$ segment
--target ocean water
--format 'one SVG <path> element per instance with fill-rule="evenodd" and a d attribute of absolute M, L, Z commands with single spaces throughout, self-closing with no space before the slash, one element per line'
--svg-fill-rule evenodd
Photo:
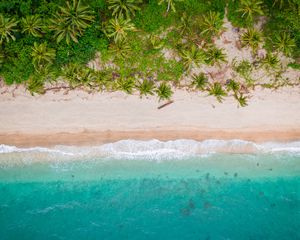
<path fill-rule="evenodd" d="M 201 239 L 205 240 L 232 239 L 253 239 L 265 240 L 269 239 L 288 240 L 300 239 L 300 142 L 259 144 L 238 140 L 227 141 L 211 140 L 200 142 L 189 140 L 182 140 L 163 142 L 157 140 L 147 141 L 128 140 L 94 147 L 77 147 L 57 146 L 53 148 L 19 148 L 0 144 L 0 240 L 27 239 L 39 239 L 135 239 L 139 240 L 148 239 Z"/>

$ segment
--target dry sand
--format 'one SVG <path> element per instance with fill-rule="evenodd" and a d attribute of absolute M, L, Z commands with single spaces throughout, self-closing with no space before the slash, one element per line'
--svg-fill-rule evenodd
<path fill-rule="evenodd" d="M 44 95 L 33 97 L 20 85 L 16 90 L 1 88 L 0 95 L 0 144 L 23 146 L 83 145 L 95 145 L 105 142 L 110 142 L 122 139 L 151 139 L 155 138 L 163 140 L 178 139 L 182 138 L 199 140 L 206 139 L 243 139 L 261 142 L 275 140 L 285 141 L 292 140 L 300 140 L 300 88 L 286 88 L 273 92 L 269 90 L 256 90 L 250 100 L 248 107 L 239 108 L 233 98 L 228 98 L 221 104 L 216 102 L 215 98 L 198 93 L 189 93 L 185 91 L 177 90 L 173 96 L 174 103 L 162 109 L 158 110 L 159 103 L 155 97 L 141 99 L 137 96 L 129 96 L 119 92 L 90 94 L 82 91 L 71 91 L 65 96 L 63 91 L 55 92 L 48 92 Z"/>

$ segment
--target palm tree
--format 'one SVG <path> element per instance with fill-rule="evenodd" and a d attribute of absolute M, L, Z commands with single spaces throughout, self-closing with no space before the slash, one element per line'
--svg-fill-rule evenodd
<path fill-rule="evenodd" d="M 188 35 L 192 33 L 192 17 L 185 12 L 184 12 L 180 19 L 180 26 L 179 24 L 178 28 L 180 35 Z"/>
<path fill-rule="evenodd" d="M 167 4 L 167 12 L 166 10 L 167 14 L 171 8 L 173 12 L 176 12 L 175 3 L 175 2 L 184 1 L 182 0 L 160 0 L 159 3 L 159 5 L 161 5 L 165 3 Z"/>
<path fill-rule="evenodd" d="M 208 11 L 210 12 L 204 16 L 203 19 L 202 26 L 204 30 L 200 33 L 202 34 L 206 34 L 209 36 L 214 36 L 218 34 L 223 28 L 223 20 L 219 12 Z"/>
<path fill-rule="evenodd" d="M 259 0 L 241 0 L 241 7 L 236 11 L 242 14 L 240 15 L 244 18 L 245 16 L 246 18 L 249 22 L 252 22 L 255 15 L 262 15 L 264 14 L 262 9 L 263 1 Z"/>
<path fill-rule="evenodd" d="M 59 42 L 64 39 L 66 40 L 67 44 L 69 44 L 71 40 L 78 43 L 78 37 L 82 35 L 84 30 L 89 27 L 91 23 L 94 19 L 93 11 L 90 10 L 89 7 L 81 5 L 81 0 L 73 0 L 71 5 L 70 2 L 66 2 L 66 7 L 60 7 L 60 12 L 53 17 L 55 18 L 50 19 L 52 24 L 50 27 L 54 32 L 54 36 L 57 40 Z"/>
<path fill-rule="evenodd" d="M 128 32 L 135 30 L 134 24 L 132 23 L 130 19 L 125 19 L 122 17 L 118 18 L 116 17 L 112 19 L 110 19 L 108 24 L 103 30 L 106 35 L 110 38 L 113 37 L 115 42 L 119 41 L 125 38 L 126 38 Z"/>
<path fill-rule="evenodd" d="M 109 5 L 108 8 L 113 10 L 112 14 L 113 16 L 130 18 L 130 16 L 134 16 L 136 11 L 140 10 L 140 8 L 136 5 L 142 2 L 141 0 L 108 0 Z"/>
<path fill-rule="evenodd" d="M 132 94 L 133 92 L 133 90 L 135 86 L 135 82 L 133 78 L 122 78 L 122 77 L 118 79 L 116 85 L 117 83 L 117 89 L 123 91 L 128 94 Z"/>
<path fill-rule="evenodd" d="M 157 94 L 159 98 L 159 101 L 164 100 L 169 100 L 171 97 L 173 93 L 173 92 L 170 86 L 168 85 L 164 82 L 160 84 L 156 91 Z"/>
<path fill-rule="evenodd" d="M 209 95 L 214 96 L 216 97 L 217 101 L 221 103 L 223 101 L 223 97 L 227 96 L 227 94 L 225 90 L 224 90 L 222 86 L 219 82 L 214 82 L 216 83 L 211 84 L 209 90 L 208 88 L 209 94 Z"/>
<path fill-rule="evenodd" d="M 32 75 L 27 82 L 27 89 L 33 97 L 34 93 L 40 94 L 44 94 L 45 93 L 43 77 L 39 75 Z"/>
<path fill-rule="evenodd" d="M 121 39 L 123 40 L 120 40 L 111 44 L 109 50 L 116 58 L 120 59 L 124 59 L 130 56 L 131 52 L 131 48 L 127 40 L 125 39 Z"/>
<path fill-rule="evenodd" d="M 259 46 L 259 45 L 262 41 L 262 37 L 261 32 L 253 28 L 248 28 L 246 32 L 241 36 L 241 39 L 243 46 L 250 46 L 250 47 L 255 54 L 257 50 Z"/>
<path fill-rule="evenodd" d="M 234 80 L 230 79 L 226 84 L 226 87 L 227 91 L 233 91 L 235 95 L 239 90 L 240 88 L 240 84 Z"/>
<path fill-rule="evenodd" d="M 293 0 L 274 0 L 272 7 L 275 7 L 273 6 L 278 5 L 279 9 L 282 9 L 286 3 L 289 7 L 293 4 Z"/>
<path fill-rule="evenodd" d="M 204 91 L 205 90 L 208 83 L 208 79 L 206 75 L 203 73 L 201 73 L 197 75 L 193 75 L 192 86 L 196 88 L 198 90 Z"/>
<path fill-rule="evenodd" d="M 42 20 L 39 15 L 30 15 L 32 16 L 27 16 L 21 20 L 22 29 L 22 33 L 29 34 L 35 37 L 41 37 L 43 32 L 43 30 L 42 30 L 44 26 Z"/>
<path fill-rule="evenodd" d="M 220 65 L 221 62 L 226 62 L 226 54 L 223 53 L 223 49 L 220 49 L 214 46 L 214 47 L 209 48 L 207 52 L 206 53 L 206 63 L 212 65 L 216 64 Z"/>
<path fill-rule="evenodd" d="M 189 49 L 185 49 L 180 52 L 180 54 L 184 67 L 187 72 L 189 72 L 194 65 L 199 66 L 200 63 L 204 61 L 205 57 L 205 56 L 204 52 L 197 49 L 195 45 L 191 45 L 193 46 Z"/>
<path fill-rule="evenodd" d="M 267 53 L 266 57 L 261 60 L 261 64 L 268 70 L 273 69 L 278 69 L 280 66 L 280 62 L 277 56 L 277 55 L 271 53 Z"/>
<path fill-rule="evenodd" d="M 234 95 L 235 99 L 239 102 L 237 103 L 242 107 L 246 107 L 248 105 L 247 101 L 247 97 L 245 96 L 241 93 L 239 95 L 237 94 Z"/>
<path fill-rule="evenodd" d="M 41 68 L 45 68 L 51 64 L 55 58 L 56 54 L 54 49 L 50 48 L 47 47 L 47 43 L 43 43 L 39 44 L 35 42 L 34 41 L 34 45 L 32 48 L 32 54 L 31 52 L 32 60 L 33 64 L 36 70 L 39 71 L 43 69 Z"/>
<path fill-rule="evenodd" d="M 155 89 L 155 85 L 153 81 L 147 80 L 145 79 L 137 85 L 137 87 L 140 92 L 140 96 L 154 95 Z"/>
<path fill-rule="evenodd" d="M 276 34 L 274 38 L 273 43 L 274 48 L 280 50 L 278 51 L 282 51 L 285 55 L 289 56 L 292 54 L 293 50 L 296 46 L 296 44 L 295 39 L 291 38 L 290 34 L 285 32 L 281 32 L 281 33 Z"/>
<path fill-rule="evenodd" d="M 16 28 L 18 23 L 19 22 L 12 18 L 7 18 L 0 14 L 0 44 L 1 46 L 4 41 L 7 42 L 8 42 L 11 40 L 15 41 L 15 39 L 16 39 L 14 35 L 17 30 L 17 28 Z"/>

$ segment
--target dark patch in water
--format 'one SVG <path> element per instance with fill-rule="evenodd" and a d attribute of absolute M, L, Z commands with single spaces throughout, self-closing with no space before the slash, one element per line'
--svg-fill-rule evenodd
<path fill-rule="evenodd" d="M 237 177 L 238 175 L 238 173 L 236 173 L 235 172 L 234 177 Z"/>
<path fill-rule="evenodd" d="M 264 192 L 260 191 L 259 194 L 260 196 L 264 196 Z"/>
<path fill-rule="evenodd" d="M 272 208 L 275 208 L 276 206 L 275 202 L 274 204 L 273 202 L 271 205 Z"/>
<path fill-rule="evenodd" d="M 259 166 L 259 163 L 255 164 L 258 166 Z"/>
<path fill-rule="evenodd" d="M 207 181 L 208 180 L 209 180 L 210 173 L 207 173 L 205 177 Z"/>
<path fill-rule="evenodd" d="M 224 172 L 224 175 L 228 175 L 228 172 Z"/>
<path fill-rule="evenodd" d="M 274 169 L 271 168 L 267 170 L 271 171 Z"/>
<path fill-rule="evenodd" d="M 217 179 L 216 184 L 220 185 L 218 184 L 220 184 L 222 183 L 218 180 Z"/>
<path fill-rule="evenodd" d="M 185 208 L 181 209 L 181 214 L 184 216 L 188 216 L 192 213 L 191 212 L 189 208 Z"/>
<path fill-rule="evenodd" d="M 189 201 L 188 207 L 191 209 L 195 209 L 195 204 L 191 198 Z"/>
<path fill-rule="evenodd" d="M 212 207 L 211 203 L 207 201 L 208 202 L 205 202 L 203 206 L 204 206 L 205 209 L 211 208 Z"/>

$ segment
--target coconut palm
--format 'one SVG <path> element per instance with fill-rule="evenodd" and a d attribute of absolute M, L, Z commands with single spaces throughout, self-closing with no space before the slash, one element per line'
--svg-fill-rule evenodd
<path fill-rule="evenodd" d="M 193 46 L 189 49 L 185 49 L 180 52 L 180 56 L 182 60 L 184 67 L 187 72 L 189 72 L 194 65 L 199 66 L 200 63 L 204 61 L 205 57 L 205 56 L 204 52 L 200 50 L 194 45 L 191 45 Z"/>
<path fill-rule="evenodd" d="M 276 34 L 273 40 L 273 44 L 274 48 L 280 50 L 278 51 L 282 51 L 285 55 L 289 56 L 292 54 L 293 50 L 296 46 L 296 44 L 295 40 L 291 37 L 289 33 L 283 32 Z"/>
<path fill-rule="evenodd" d="M 192 17 L 184 12 L 180 19 L 180 26 L 179 24 L 178 28 L 180 35 L 188 35 L 192 33 Z"/>
<path fill-rule="evenodd" d="M 82 35 L 84 30 L 89 27 L 91 23 L 94 19 L 93 11 L 90 10 L 88 6 L 84 6 L 81 4 L 81 0 L 72 0 L 72 4 L 67 1 L 65 7 L 60 7 L 60 12 L 55 15 L 54 18 L 50 19 L 51 23 L 50 27 L 54 32 L 54 36 L 58 43 L 64 39 L 66 40 L 67 44 L 69 44 L 71 40 L 78 43 L 78 37 Z"/>
<path fill-rule="evenodd" d="M 145 79 L 137 85 L 137 89 L 139 90 L 140 94 L 140 96 L 154 95 L 155 90 L 155 86 L 154 82 L 146 79 Z"/>
<path fill-rule="evenodd" d="M 173 92 L 170 86 L 164 82 L 160 84 L 156 91 L 157 94 L 159 98 L 159 101 L 164 100 L 169 100 L 171 97 L 173 93 Z"/>
<path fill-rule="evenodd" d="M 262 9 L 263 1 L 259 0 L 241 0 L 241 5 L 239 9 L 237 9 L 237 12 L 241 13 L 241 16 L 251 22 L 252 22 L 255 15 L 262 15 L 264 14 Z"/>
<path fill-rule="evenodd" d="M 280 66 L 280 62 L 277 56 L 277 55 L 271 53 L 267 53 L 267 55 L 261 60 L 261 64 L 268 70 L 273 69 L 278 69 Z"/>
<path fill-rule="evenodd" d="M 262 41 L 262 37 L 261 32 L 253 28 L 248 28 L 245 33 L 243 33 L 241 37 L 241 41 L 243 46 L 249 46 L 252 50 L 255 54 L 257 50 L 259 46 L 259 45 Z"/>
<path fill-rule="evenodd" d="M 220 65 L 221 62 L 226 62 L 226 54 L 223 53 L 223 49 L 218 48 L 214 46 L 210 48 L 209 48 L 207 52 L 206 53 L 206 63 L 212 65 L 216 64 Z"/>
<path fill-rule="evenodd" d="M 201 25 L 204 30 L 200 33 L 210 36 L 214 36 L 219 34 L 219 33 L 223 28 L 223 20 L 220 13 L 218 12 L 209 11 L 209 13 L 203 16 L 203 20 Z"/>
<path fill-rule="evenodd" d="M 108 5 L 109 3 L 108 9 L 113 10 L 112 14 L 113 16 L 130 18 L 130 17 L 135 15 L 135 12 L 140 10 L 140 9 L 137 5 L 143 1 L 139 0 L 108 0 Z"/>
<path fill-rule="evenodd" d="M 128 32 L 135 30 L 134 24 L 132 23 L 130 19 L 124 19 L 123 17 L 117 18 L 119 17 L 114 17 L 116 18 L 111 19 L 106 26 L 105 26 L 103 30 L 106 35 L 110 38 L 114 38 L 115 43 L 116 42 L 119 41 L 127 37 Z"/>
<path fill-rule="evenodd" d="M 159 5 L 161 5 L 165 3 L 167 4 L 167 14 L 170 10 L 170 9 L 174 12 L 176 12 L 175 3 L 175 2 L 179 2 L 184 0 L 159 0 Z"/>
<path fill-rule="evenodd" d="M 43 94 L 45 93 L 44 82 L 42 76 L 38 75 L 32 75 L 27 82 L 26 87 L 27 85 L 27 90 L 29 91 L 32 96 L 36 93 L 39 94 Z"/>
<path fill-rule="evenodd" d="M 222 102 L 223 101 L 223 97 L 227 96 L 227 94 L 225 90 L 224 90 L 222 86 L 219 82 L 214 82 L 216 83 L 210 84 L 209 90 L 208 88 L 209 95 L 214 96 L 215 96 L 218 102 Z"/>
<path fill-rule="evenodd" d="M 233 91 L 235 95 L 239 90 L 240 88 L 240 84 L 234 80 L 230 79 L 231 80 L 227 81 L 226 86 L 227 91 Z"/>
<path fill-rule="evenodd" d="M 193 75 L 192 80 L 193 78 L 192 82 L 192 86 L 198 90 L 204 91 L 205 90 L 207 85 L 208 85 L 208 80 L 207 76 L 203 73 L 199 73 L 201 74 Z"/>
<path fill-rule="evenodd" d="M 242 93 L 238 94 L 235 94 L 234 96 L 235 98 L 238 102 L 239 106 L 244 107 L 246 107 L 248 104 L 247 99 L 246 95 L 245 97 Z"/>
<path fill-rule="evenodd" d="M 16 39 L 14 35 L 17 30 L 17 27 L 18 21 L 12 18 L 7 18 L 0 14 L 0 45 L 4 42 L 8 42 L 11 40 L 15 41 L 15 39 Z"/>
<path fill-rule="evenodd" d="M 43 24 L 42 20 L 39 15 L 30 15 L 32 16 L 27 16 L 21 20 L 22 32 L 23 33 L 31 35 L 35 37 L 40 37 L 42 36 L 44 24 Z"/>
<path fill-rule="evenodd" d="M 131 78 L 122 78 L 122 77 L 118 79 L 116 85 L 117 83 L 117 89 L 123 91 L 128 94 L 132 94 L 135 86 L 135 81 L 134 79 L 130 77 Z"/>
<path fill-rule="evenodd" d="M 123 40 L 120 40 L 111 44 L 109 50 L 110 53 L 112 53 L 112 55 L 119 59 L 124 59 L 131 55 L 131 48 L 127 40 L 125 39 L 121 39 Z"/>
<path fill-rule="evenodd" d="M 32 60 L 33 64 L 36 70 L 39 71 L 43 69 L 41 68 L 45 68 L 51 64 L 55 58 L 56 54 L 54 49 L 50 48 L 47 47 L 47 43 L 43 43 L 39 44 L 35 42 L 34 41 L 34 45 L 32 48 L 32 54 L 31 52 Z"/>

